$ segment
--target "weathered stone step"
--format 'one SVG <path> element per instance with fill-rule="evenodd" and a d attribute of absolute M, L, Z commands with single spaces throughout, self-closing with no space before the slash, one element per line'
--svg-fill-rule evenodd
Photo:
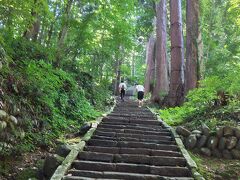
<path fill-rule="evenodd" d="M 139 127 L 135 125 L 116 125 L 104 123 L 100 123 L 98 126 L 98 128 L 103 128 L 118 129 L 133 129 L 145 131 L 156 131 L 169 132 L 169 130 L 165 128 L 158 126 L 153 128 L 149 127 Z"/>
<path fill-rule="evenodd" d="M 164 176 L 175 177 L 189 177 L 192 175 L 191 174 L 188 168 L 184 167 L 180 167 L 162 166 L 153 166 L 140 164 L 126 163 L 109 163 L 103 162 L 75 160 L 73 163 L 73 168 L 77 169 L 78 170 L 82 170 L 101 171 L 108 171 L 132 173 L 149 174 Z"/>
<path fill-rule="evenodd" d="M 182 157 L 174 157 L 154 156 L 143 155 L 125 154 L 112 154 L 106 153 L 88 152 L 84 151 L 78 154 L 79 161 L 80 160 L 93 161 L 97 161 L 113 163 L 126 163 L 143 164 L 159 166 L 178 166 L 182 167 L 186 166 L 186 160 Z"/>
<path fill-rule="evenodd" d="M 113 137 L 103 136 L 95 135 L 91 137 L 93 138 L 91 139 L 98 139 L 118 141 L 136 142 L 146 142 L 150 143 L 163 144 L 176 144 L 175 141 L 169 140 L 170 139 L 162 140 L 146 139 L 139 138 L 127 137 Z"/>
<path fill-rule="evenodd" d="M 140 130 L 124 129 L 115 129 L 103 128 L 99 127 L 98 126 L 97 131 L 106 132 L 122 133 L 133 134 L 139 134 L 148 135 L 163 136 L 170 136 L 171 138 L 171 134 L 170 132 L 162 131 L 146 131 Z"/>
<path fill-rule="evenodd" d="M 92 146 L 96 146 L 111 147 L 115 147 L 132 148 L 147 148 L 152 149 L 165 150 L 178 151 L 178 147 L 175 145 L 160 144 L 152 143 L 134 142 L 117 141 L 105 140 L 93 139 L 89 139 L 91 140 L 87 141 L 87 145 Z"/>
<path fill-rule="evenodd" d="M 153 120 L 157 121 L 157 119 L 153 117 L 143 118 L 142 118 L 138 116 L 123 116 L 125 117 L 121 116 L 107 116 L 104 118 L 108 119 L 117 120 L 139 120 L 140 119 L 146 121 L 147 121 L 151 120 L 149 121 Z"/>
<path fill-rule="evenodd" d="M 102 119 L 102 122 L 113 123 L 122 123 L 137 124 L 141 124 L 146 125 L 144 124 L 150 125 L 161 126 L 162 123 L 156 120 L 148 120 L 132 119 L 110 119 L 106 117 Z"/>
<path fill-rule="evenodd" d="M 146 117 L 152 117 L 156 118 L 156 116 L 154 114 L 150 113 L 142 113 L 141 111 L 137 112 L 133 112 L 125 111 L 127 112 L 121 111 L 117 111 L 113 112 L 113 114 L 109 114 L 108 116 L 113 116 L 122 117 L 123 114 L 124 117 L 128 117 L 128 116 L 132 117 L 136 116 L 140 117 L 139 116 L 143 117 L 141 116 Z"/>
<path fill-rule="evenodd" d="M 77 176 L 86 177 L 96 178 L 111 179 L 117 179 L 134 180 L 138 179 L 136 180 L 193 180 L 193 178 L 185 177 L 178 177 L 168 178 L 163 176 L 146 174 L 130 173 L 119 172 L 103 171 L 104 172 L 94 171 L 76 170 L 71 170 L 70 169 L 69 174 L 73 175 L 75 179 L 77 179 Z M 70 180 L 71 180 L 72 176 L 68 177 L 67 176 L 63 179 Z"/>
<path fill-rule="evenodd" d="M 159 150 L 143 148 L 128 148 L 110 147 L 92 146 L 86 146 L 84 149 L 84 151 L 98 152 L 102 153 L 119 154 L 137 154 L 141 155 L 158 156 L 167 156 L 176 157 L 180 157 L 183 155 L 179 152 L 175 151 L 163 150 Z"/>
<path fill-rule="evenodd" d="M 124 122 L 110 121 L 105 120 L 104 122 L 101 122 L 101 124 L 116 125 L 130 126 L 128 125 L 133 126 L 135 125 L 137 127 L 154 128 L 158 127 L 163 128 L 166 128 L 164 127 L 163 126 L 161 122 L 160 121 L 160 125 L 158 124 L 159 125 L 144 124 L 140 124 L 136 122 L 134 125 L 134 123 L 130 124 L 129 122 Z"/>
<path fill-rule="evenodd" d="M 150 138 L 148 139 L 161 140 L 171 140 L 172 138 L 171 136 L 163 132 L 164 133 L 153 134 L 147 135 L 147 133 L 143 134 L 144 133 L 138 133 L 132 134 L 134 133 L 130 133 L 124 132 L 126 133 L 121 133 L 105 131 L 96 130 L 94 133 L 94 135 L 104 136 L 113 137 L 126 137 L 139 138 L 146 139 Z"/>
<path fill-rule="evenodd" d="M 153 115 L 146 115 L 136 114 L 138 113 L 134 114 L 128 114 L 116 113 L 112 113 L 109 115 L 108 116 L 124 117 L 133 117 L 131 118 L 135 117 L 143 119 L 148 119 L 146 118 L 151 119 L 157 119 L 157 117 Z"/>

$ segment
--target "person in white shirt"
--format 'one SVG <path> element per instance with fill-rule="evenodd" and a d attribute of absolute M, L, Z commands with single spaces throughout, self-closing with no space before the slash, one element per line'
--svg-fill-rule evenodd
<path fill-rule="evenodd" d="M 125 92 L 127 88 L 126 83 L 125 85 L 124 81 L 120 81 L 122 82 L 119 84 L 119 91 L 121 98 L 122 101 L 124 101 Z"/>
<path fill-rule="evenodd" d="M 140 107 L 144 106 L 143 105 L 144 91 L 144 86 L 136 84 L 136 88 L 138 100 L 139 106 Z"/>

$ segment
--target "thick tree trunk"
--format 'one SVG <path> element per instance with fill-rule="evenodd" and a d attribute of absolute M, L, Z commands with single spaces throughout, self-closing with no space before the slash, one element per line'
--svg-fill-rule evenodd
<path fill-rule="evenodd" d="M 168 97 L 168 105 L 171 106 L 175 106 L 179 105 L 183 102 L 184 98 L 184 51 L 183 36 L 182 23 L 181 0 L 170 0 L 170 4 L 171 30 L 171 66 L 170 85 L 170 89 Z"/>
<path fill-rule="evenodd" d="M 32 18 L 34 19 L 33 22 L 24 33 L 23 36 L 24 37 L 29 40 L 37 41 L 38 36 L 40 28 L 40 18 L 36 12 L 34 8 L 36 7 L 34 7 L 33 7 L 31 11 Z M 37 0 L 35 0 L 33 6 L 34 6 L 37 4 Z"/>
<path fill-rule="evenodd" d="M 155 50 L 155 39 L 152 34 L 152 36 L 149 39 L 149 41 L 147 45 L 146 56 L 147 69 L 146 70 L 145 81 L 144 85 L 145 89 L 145 93 L 151 92 L 152 90 L 153 85 L 154 81 L 155 67 L 155 54 L 154 56 Z"/>
<path fill-rule="evenodd" d="M 186 15 L 187 23 L 187 28 L 186 47 L 186 93 L 190 90 L 197 87 L 198 85 L 198 80 L 200 79 L 199 70 L 199 64 L 198 60 L 199 56 L 198 49 L 199 26 L 199 0 L 187 0 L 187 11 Z"/>
<path fill-rule="evenodd" d="M 119 95 L 119 88 L 118 87 L 120 83 L 121 77 L 121 68 L 120 70 L 121 66 L 121 61 L 118 57 L 116 63 L 116 72 L 115 70 L 116 76 L 115 85 L 114 89 L 114 93 L 115 95 Z"/>
<path fill-rule="evenodd" d="M 164 96 L 168 95 L 169 86 L 168 71 L 167 52 L 166 48 L 167 34 L 166 30 L 167 28 L 167 7 L 166 0 L 161 0 L 160 2 L 156 4 L 156 14 L 157 18 L 156 27 L 156 36 L 157 34 L 156 41 L 156 83 L 153 92 L 152 101 L 161 103 L 160 102 Z"/>
<path fill-rule="evenodd" d="M 62 54 L 64 47 L 64 42 L 65 38 L 67 35 L 67 33 L 69 26 L 70 11 L 73 3 L 73 0 L 68 0 L 65 10 L 64 14 L 64 18 L 62 28 L 59 34 L 57 46 L 56 59 L 55 65 L 58 67 L 60 66 L 60 62 L 62 58 Z"/>

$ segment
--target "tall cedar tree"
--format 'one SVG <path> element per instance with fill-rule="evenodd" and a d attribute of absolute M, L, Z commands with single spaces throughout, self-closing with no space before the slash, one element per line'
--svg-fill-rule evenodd
<path fill-rule="evenodd" d="M 155 79 L 156 77 L 156 83 L 153 91 L 152 98 L 151 98 L 153 102 L 157 102 L 160 103 L 162 96 L 166 95 L 168 93 L 169 87 L 168 72 L 167 51 L 166 47 L 167 37 L 167 5 L 166 0 L 162 0 L 156 4 L 156 21 L 157 19 L 156 26 L 156 74 Z"/>
<path fill-rule="evenodd" d="M 198 60 L 199 56 L 198 49 L 198 38 L 200 34 L 199 31 L 199 0 L 187 0 L 187 10 L 186 14 L 187 24 L 186 23 L 187 28 L 186 45 L 186 93 L 190 90 L 197 87 L 199 78 L 200 78 L 199 69 L 199 64 Z"/>
<path fill-rule="evenodd" d="M 153 85 L 154 81 L 155 65 L 155 54 L 154 56 L 155 50 L 155 39 L 153 35 L 151 35 L 147 44 L 146 57 L 147 68 L 145 77 L 145 81 L 144 85 L 145 89 L 145 93 L 152 92 Z"/>
<path fill-rule="evenodd" d="M 171 106 L 175 106 L 179 105 L 183 102 L 184 96 L 184 48 L 183 37 L 182 22 L 181 1 L 182 0 L 170 0 L 170 11 L 171 31 L 171 71 L 170 84 L 170 88 L 168 98 L 168 105 Z"/>

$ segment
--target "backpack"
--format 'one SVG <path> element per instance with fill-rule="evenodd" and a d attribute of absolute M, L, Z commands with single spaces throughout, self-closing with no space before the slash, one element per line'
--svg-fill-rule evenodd
<path fill-rule="evenodd" d="M 124 87 L 124 85 L 122 85 L 121 90 L 122 90 L 126 89 Z"/>

